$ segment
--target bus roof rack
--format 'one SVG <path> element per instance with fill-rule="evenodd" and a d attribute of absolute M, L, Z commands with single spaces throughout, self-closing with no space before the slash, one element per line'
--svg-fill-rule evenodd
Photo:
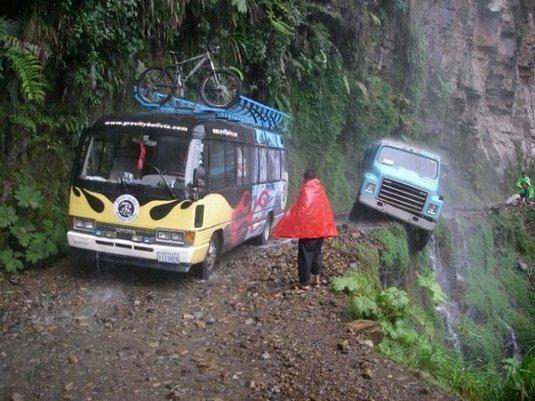
<path fill-rule="evenodd" d="M 165 113 L 172 113 L 188 115 L 211 115 L 217 118 L 249 124 L 258 128 L 262 128 L 274 130 L 285 130 L 289 124 L 290 116 L 280 111 L 241 95 L 237 104 L 227 109 L 213 108 L 205 105 L 181 98 L 173 97 L 166 103 L 161 105 L 159 101 L 148 102 L 141 97 L 136 86 L 133 87 L 133 97 L 144 108 Z M 163 100 L 166 96 L 157 92 L 154 97 Z"/>

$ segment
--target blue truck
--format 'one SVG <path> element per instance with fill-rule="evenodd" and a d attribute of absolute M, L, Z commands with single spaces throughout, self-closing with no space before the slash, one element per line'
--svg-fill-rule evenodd
<path fill-rule="evenodd" d="M 353 218 L 364 213 L 367 208 L 376 210 L 408 224 L 413 227 L 416 234 L 416 239 L 419 249 L 424 247 L 441 214 L 443 207 L 443 197 L 439 193 L 440 187 L 439 183 L 441 162 L 438 155 L 406 143 L 385 139 L 374 143 L 368 147 L 364 159 L 364 169 L 360 183 L 358 197 L 352 212 Z"/>

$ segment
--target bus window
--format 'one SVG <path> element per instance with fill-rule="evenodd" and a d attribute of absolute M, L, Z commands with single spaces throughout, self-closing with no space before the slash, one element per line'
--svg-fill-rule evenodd
<path fill-rule="evenodd" d="M 251 147 L 252 163 L 251 162 L 252 172 L 251 174 L 252 178 L 252 183 L 255 184 L 259 182 L 259 148 L 257 147 Z"/>
<path fill-rule="evenodd" d="M 222 188 L 225 184 L 225 145 L 223 142 L 213 141 L 210 144 L 210 157 L 209 176 L 210 188 Z"/>
<path fill-rule="evenodd" d="M 288 176 L 286 174 L 287 172 L 287 166 L 286 151 L 281 151 L 281 170 L 283 177 L 283 178 Z"/>
<path fill-rule="evenodd" d="M 252 148 L 248 146 L 236 146 L 237 158 L 237 185 L 249 185 L 251 182 L 250 178 L 251 170 L 250 163 L 251 165 Z"/>
<path fill-rule="evenodd" d="M 237 147 L 236 145 L 236 153 L 237 167 L 236 184 L 238 185 L 242 185 L 243 183 L 244 171 L 244 163 L 242 147 L 238 145 Z"/>
<path fill-rule="evenodd" d="M 225 143 L 225 178 L 226 186 L 234 186 L 236 182 L 236 166 L 235 145 L 232 143 Z"/>
<path fill-rule="evenodd" d="M 280 151 L 276 149 L 269 149 L 268 154 L 267 166 L 268 170 L 268 181 L 276 181 L 280 180 L 281 170 L 280 155 Z"/>
<path fill-rule="evenodd" d="M 267 149 L 265 148 L 260 148 L 259 151 L 259 182 L 262 183 L 267 181 Z"/>

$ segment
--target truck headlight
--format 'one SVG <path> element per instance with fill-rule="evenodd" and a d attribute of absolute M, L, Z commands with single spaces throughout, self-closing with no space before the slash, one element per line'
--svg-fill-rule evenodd
<path fill-rule="evenodd" d="M 184 242 L 184 233 L 182 232 L 172 231 L 162 230 L 158 230 L 156 233 L 156 240 L 159 242 L 165 242 L 170 243 L 183 244 Z"/>
<path fill-rule="evenodd" d="M 438 206 L 434 204 L 430 204 L 427 209 L 427 213 L 430 214 L 435 215 L 437 213 L 438 207 Z"/>
<path fill-rule="evenodd" d="M 95 221 L 93 220 L 78 218 L 74 218 L 73 221 L 73 228 L 77 230 L 90 232 L 94 232 L 95 230 Z"/>
<path fill-rule="evenodd" d="M 367 183 L 365 187 L 364 191 L 370 193 L 374 193 L 376 189 L 376 184 L 374 183 Z"/>

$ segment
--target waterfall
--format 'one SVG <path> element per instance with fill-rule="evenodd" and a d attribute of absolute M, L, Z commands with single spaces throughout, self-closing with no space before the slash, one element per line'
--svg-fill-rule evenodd
<path fill-rule="evenodd" d="M 509 324 L 505 323 L 506 328 L 507 330 L 507 334 L 505 339 L 505 343 L 506 353 L 508 357 L 518 358 L 521 356 L 520 349 L 520 348 L 517 342 L 516 335 L 515 331 L 513 329 Z"/>
<path fill-rule="evenodd" d="M 447 295 L 447 299 L 443 302 L 436 306 L 436 310 L 440 313 L 444 320 L 446 335 L 445 339 L 448 345 L 456 349 L 460 349 L 460 344 L 459 337 L 456 331 L 456 326 L 459 314 L 459 308 L 457 304 L 453 299 L 453 288 L 447 269 L 444 268 L 440 255 L 440 251 L 434 238 L 432 238 L 429 244 L 430 261 L 429 261 L 431 270 L 434 271 L 437 278 L 437 281 L 445 294 Z"/>
<path fill-rule="evenodd" d="M 457 277 L 462 279 L 463 274 L 467 272 L 469 268 L 469 251 L 468 244 L 465 237 L 461 221 L 456 217 L 448 221 L 448 225 L 450 229 L 452 234 L 452 238 L 455 251 L 454 260 L 455 258 L 455 268 Z"/>

